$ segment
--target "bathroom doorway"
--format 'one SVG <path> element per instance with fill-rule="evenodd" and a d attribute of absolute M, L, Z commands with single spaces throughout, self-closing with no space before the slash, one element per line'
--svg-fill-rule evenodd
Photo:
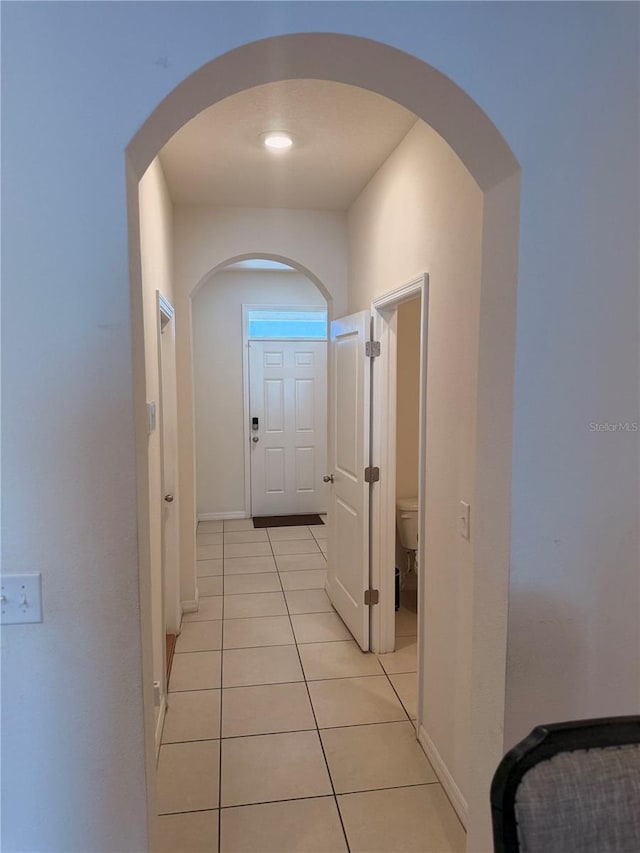
<path fill-rule="evenodd" d="M 427 344 L 429 309 L 429 275 L 425 273 L 418 278 L 379 297 L 372 304 L 373 338 L 381 345 L 373 366 L 371 421 L 371 457 L 380 468 L 380 479 L 371 495 L 371 586 L 379 591 L 379 606 L 371 608 L 371 649 L 377 652 L 393 654 L 398 664 L 393 687 L 413 711 L 417 735 L 430 758 L 424 734 L 423 701 L 425 677 L 424 625 L 426 492 L 427 478 Z M 398 578 L 399 607 L 396 611 L 396 574 Z M 406 547 L 401 543 L 400 523 Z"/>
<path fill-rule="evenodd" d="M 424 568 L 420 563 L 417 552 L 421 536 L 418 523 L 419 513 L 418 485 L 419 481 L 420 365 L 420 331 L 421 297 L 417 296 L 399 305 L 397 310 L 396 379 L 396 533 L 395 648 L 406 647 L 416 641 L 421 573 Z M 412 688 L 417 697 L 416 679 L 414 675 Z"/>
<path fill-rule="evenodd" d="M 419 575 L 425 564 L 424 557 L 425 500 L 427 340 L 429 279 L 426 273 L 419 278 L 378 298 L 373 304 L 373 335 L 380 344 L 380 355 L 374 360 L 372 398 L 372 457 L 380 468 L 380 481 L 372 493 L 371 582 L 380 592 L 380 607 L 372 608 L 371 621 L 372 649 L 380 653 L 393 652 L 396 648 L 396 568 L 399 568 L 400 598 L 416 612 L 417 632 L 420 638 Z M 417 530 L 415 554 L 400 546 L 397 527 L 397 498 L 410 499 L 414 508 L 402 514 L 416 513 L 412 523 Z"/>

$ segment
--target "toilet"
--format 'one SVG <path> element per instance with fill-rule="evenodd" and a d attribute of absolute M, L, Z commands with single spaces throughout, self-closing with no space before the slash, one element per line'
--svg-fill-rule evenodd
<path fill-rule="evenodd" d="M 406 497 L 404 498 L 398 498 L 396 504 L 396 519 L 398 535 L 402 546 L 405 550 L 412 552 L 415 560 L 415 553 L 418 547 L 418 497 Z"/>
<path fill-rule="evenodd" d="M 402 569 L 396 568 L 396 611 L 400 608 L 401 590 L 405 588 L 409 575 L 412 571 L 418 573 L 417 551 L 418 547 L 418 497 L 409 497 L 396 499 L 396 522 L 398 537 L 400 544 L 406 555 L 406 567 Z"/>

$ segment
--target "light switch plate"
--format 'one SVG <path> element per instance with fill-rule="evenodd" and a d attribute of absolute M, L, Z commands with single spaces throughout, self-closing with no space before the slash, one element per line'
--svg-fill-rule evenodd
<path fill-rule="evenodd" d="M 4 574 L 0 577 L 1 594 L 0 623 L 4 625 L 11 624 L 34 623 L 42 622 L 41 589 L 41 573 L 36 573 L 10 575 Z"/>
<path fill-rule="evenodd" d="M 463 501 L 459 501 L 458 522 L 458 531 L 463 538 L 470 540 L 470 504 Z"/>

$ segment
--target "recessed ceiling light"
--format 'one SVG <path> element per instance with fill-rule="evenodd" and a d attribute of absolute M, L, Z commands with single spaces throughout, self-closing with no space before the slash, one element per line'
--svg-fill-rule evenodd
<path fill-rule="evenodd" d="M 293 140 L 290 134 L 282 131 L 271 131 L 261 135 L 261 138 L 264 145 L 271 150 L 280 150 L 278 151 L 289 149 L 293 144 Z"/>

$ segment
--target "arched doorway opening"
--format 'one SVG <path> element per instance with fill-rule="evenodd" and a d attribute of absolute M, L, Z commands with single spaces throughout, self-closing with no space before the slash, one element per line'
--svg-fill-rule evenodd
<path fill-rule="evenodd" d="M 372 90 L 407 107 L 435 130 L 455 151 L 482 190 L 482 272 L 479 286 L 477 400 L 475 409 L 474 524 L 474 589 L 470 631 L 472 651 L 470 701 L 473 712 L 472 748 L 467 798 L 469 810 L 470 848 L 474 849 L 474 838 L 486 837 L 488 825 L 488 785 L 491 772 L 502 754 L 502 734 L 509 568 L 509 531 L 512 418 L 519 193 L 519 166 L 504 139 L 479 107 L 450 80 L 425 63 L 385 45 L 358 38 L 331 34 L 301 34 L 274 38 L 247 45 L 212 61 L 187 79 L 160 104 L 128 146 L 127 161 L 137 420 L 138 474 L 140 483 L 148 479 L 148 459 L 145 451 L 147 416 L 143 389 L 145 372 L 140 282 L 138 184 L 150 163 L 170 137 L 191 118 L 216 102 L 251 87 L 278 80 L 308 78 L 335 81 Z M 139 494 L 141 590 L 143 602 L 148 594 L 149 543 L 144 538 L 149 511 L 146 495 Z M 194 519 L 187 494 L 181 513 Z"/>
<path fill-rule="evenodd" d="M 229 259 L 213 268 L 191 291 L 192 376 L 194 403 L 196 514 L 198 522 L 208 523 L 261 516 L 326 512 L 326 498 L 319 484 L 326 469 L 326 319 L 331 310 L 332 295 L 315 274 L 289 257 L 249 253 Z M 260 366 L 259 350 L 268 344 L 272 350 L 276 338 L 284 359 L 293 363 L 288 367 L 273 367 L 268 370 L 272 387 L 281 370 L 286 393 L 284 398 L 286 461 L 278 473 L 288 470 L 280 491 L 273 482 L 268 489 L 266 459 L 276 453 L 265 419 L 268 407 L 263 391 L 264 365 Z M 310 366 L 295 368 L 297 350 L 304 347 L 303 339 L 286 340 L 304 333 L 294 325 L 290 330 L 281 324 L 301 311 L 318 312 L 318 322 L 324 321 L 324 341 L 308 339 L 311 348 L 322 356 Z M 308 415 L 321 426 L 298 435 L 292 420 L 297 383 L 292 373 L 309 374 L 305 388 L 318 386 Z M 308 481 L 302 488 L 297 474 L 296 447 L 305 447 L 303 457 L 313 459 Z M 274 317 L 273 311 L 282 313 L 272 330 L 263 318 Z M 251 424 L 252 416 L 258 419 L 253 430 Z M 277 447 L 282 437 L 278 432 Z"/>

